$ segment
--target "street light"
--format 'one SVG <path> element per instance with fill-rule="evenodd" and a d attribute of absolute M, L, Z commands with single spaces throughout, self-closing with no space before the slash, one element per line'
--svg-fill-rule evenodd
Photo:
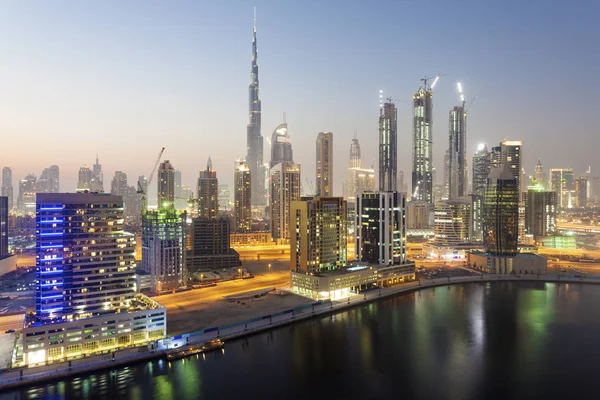
<path fill-rule="evenodd" d="M 268 266 L 269 272 L 271 269 L 271 265 L 269 262 Z"/>
<path fill-rule="evenodd" d="M 238 268 L 238 272 L 240 275 L 240 279 L 242 276 L 242 269 L 240 268 Z"/>

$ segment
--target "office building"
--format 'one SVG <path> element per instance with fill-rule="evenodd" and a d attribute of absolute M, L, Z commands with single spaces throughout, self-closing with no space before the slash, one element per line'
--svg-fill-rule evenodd
<path fill-rule="evenodd" d="M 472 168 L 472 191 L 473 195 L 472 214 L 473 225 L 472 230 L 472 241 L 483 241 L 483 234 L 482 215 L 483 201 L 487 184 L 487 179 L 491 170 L 493 162 L 492 163 L 493 153 L 488 150 L 485 144 L 480 144 L 476 152 L 473 157 Z"/>
<path fill-rule="evenodd" d="M 347 203 L 342 197 L 303 197 L 302 200 L 291 201 L 290 240 L 290 266 L 292 271 L 309 274 L 313 274 L 331 270 L 338 270 L 346 266 L 347 260 Z"/>
<path fill-rule="evenodd" d="M 536 186 L 541 184 L 543 189 L 546 189 L 548 185 L 547 178 L 544 172 L 542 162 L 541 164 L 541 159 L 538 159 L 537 163 L 535 167 L 535 173 L 534 177 Z"/>
<path fill-rule="evenodd" d="M 432 101 L 433 95 L 431 88 L 427 88 L 427 84 L 425 81 L 425 87 L 421 88 L 413 97 L 413 160 L 411 200 L 418 201 L 424 201 L 429 204 L 433 204 L 433 178 L 432 174 L 433 166 L 432 152 L 433 142 L 432 130 L 433 118 L 433 105 Z"/>
<path fill-rule="evenodd" d="M 513 173 L 509 164 L 504 164 L 500 167 L 493 167 L 487 181 L 483 206 L 483 241 L 485 249 L 490 255 L 499 256 L 514 256 L 517 252 L 518 235 L 519 199 L 519 191 L 518 182 Z"/>
<path fill-rule="evenodd" d="M 161 163 L 158 169 L 157 184 L 157 202 L 159 208 L 164 207 L 174 207 L 175 193 L 175 179 L 174 168 L 168 159 Z"/>
<path fill-rule="evenodd" d="M 216 173 L 212 168 L 212 162 L 209 156 L 207 164 L 206 170 L 200 171 L 198 181 L 197 191 L 198 195 L 198 216 L 201 218 L 214 219 L 218 217 L 219 210 L 218 195 L 219 195 L 218 188 L 218 181 Z"/>
<path fill-rule="evenodd" d="M 380 109 L 379 124 L 379 192 L 390 191 L 395 191 L 397 182 L 397 110 L 394 104 L 386 101 Z"/>
<path fill-rule="evenodd" d="M 59 168 L 57 165 L 53 165 L 43 170 L 39 180 L 37 182 L 38 192 L 43 193 L 58 193 L 60 190 L 60 175 Z"/>
<path fill-rule="evenodd" d="M 2 171 L 2 185 L 0 195 L 8 198 L 8 207 L 9 211 L 13 209 L 13 198 L 14 198 L 12 178 L 12 170 L 8 167 L 4 167 Z"/>
<path fill-rule="evenodd" d="M 123 203 L 119 196 L 95 193 L 45 193 L 37 195 L 36 214 L 36 287 L 35 315 L 26 314 L 23 335 L 24 366 L 107 352 L 119 348 L 144 345 L 164 337 L 166 330 L 166 310 L 160 304 L 136 292 L 134 251 L 135 237 L 124 232 L 123 225 Z"/>
<path fill-rule="evenodd" d="M 178 170 L 174 170 L 174 175 L 175 199 L 175 208 L 179 210 L 183 210 L 187 208 L 187 202 L 188 198 L 183 195 L 182 173 Z"/>
<path fill-rule="evenodd" d="M 434 241 L 438 244 L 448 246 L 454 246 L 470 242 L 471 238 L 472 220 L 472 200 L 471 196 L 462 196 L 460 197 L 436 203 L 434 209 Z"/>
<path fill-rule="evenodd" d="M 406 225 L 407 229 L 414 230 L 427 230 L 433 228 L 433 222 L 431 217 L 433 213 L 433 205 L 422 201 L 411 201 L 407 202 L 406 209 Z"/>
<path fill-rule="evenodd" d="M 358 138 L 354 137 L 352 141 L 350 149 L 349 162 L 349 168 L 362 168 L 361 151 L 360 144 Z"/>
<path fill-rule="evenodd" d="M 37 179 L 34 174 L 29 174 L 19 182 L 19 192 L 17 202 L 17 209 L 21 215 L 34 215 L 35 213 L 36 192 L 37 184 Z"/>
<path fill-rule="evenodd" d="M 111 182 L 111 194 L 119 196 L 125 196 L 128 187 L 127 182 L 127 174 L 121 171 L 115 171 L 115 174 Z"/>
<path fill-rule="evenodd" d="M 575 202 L 574 207 L 583 208 L 587 207 L 587 203 L 588 193 L 587 189 L 588 179 L 585 177 L 580 177 L 575 180 Z"/>
<path fill-rule="evenodd" d="M 317 137 L 316 144 L 316 196 L 329 197 L 333 195 L 333 132 L 320 132 Z"/>
<path fill-rule="evenodd" d="M 449 140 L 448 163 L 448 198 L 451 199 L 461 197 L 467 194 L 467 182 L 466 178 L 467 174 L 466 149 L 466 131 L 467 117 L 463 101 L 463 106 L 455 106 L 449 113 Z"/>
<path fill-rule="evenodd" d="M 388 266 L 406 263 L 406 229 L 405 225 L 406 207 L 404 194 L 396 192 L 380 192 L 376 193 L 363 193 L 357 196 L 356 229 L 355 249 L 357 261 L 383 266 Z"/>
<path fill-rule="evenodd" d="M 251 181 L 252 187 L 251 193 L 252 197 L 252 205 L 257 207 L 266 205 L 266 196 L 265 179 L 266 171 L 263 162 L 263 137 L 261 133 L 261 102 L 259 96 L 259 78 L 258 74 L 259 70 L 257 62 L 257 45 L 256 22 L 256 15 L 255 13 L 254 21 L 252 48 L 251 72 L 249 90 L 249 122 L 247 126 L 247 153 L 246 158 L 252 179 Z"/>
<path fill-rule="evenodd" d="M 152 282 L 152 290 L 159 293 L 165 290 L 175 289 L 185 284 L 186 230 L 186 213 L 175 210 L 172 206 L 144 212 L 142 218 L 142 269 L 150 274 Z"/>
<path fill-rule="evenodd" d="M 252 188 L 251 179 L 252 181 L 251 172 L 248 165 L 245 161 L 239 160 L 235 162 L 234 179 L 234 205 L 235 229 L 236 233 L 245 233 L 250 232 L 252 223 L 251 192 Z"/>
<path fill-rule="evenodd" d="M 556 192 L 549 192 L 544 190 L 543 184 L 540 183 L 534 186 L 530 186 L 526 193 L 525 202 L 525 230 L 526 234 L 531 235 L 538 241 L 541 237 L 556 235 L 557 196 Z"/>
<path fill-rule="evenodd" d="M 8 197 L 0 196 L 0 258 L 9 254 L 8 246 L 9 234 L 8 227 L 9 229 L 8 212 L 9 211 L 8 204 Z"/>
<path fill-rule="evenodd" d="M 573 169 L 569 168 L 555 168 L 550 170 L 550 190 L 557 193 L 558 207 L 564 209 L 573 207 L 575 202 L 575 179 Z"/>
<path fill-rule="evenodd" d="M 95 164 L 94 164 L 91 172 L 90 187 L 91 192 L 97 192 L 101 193 L 104 192 L 103 181 L 103 176 L 102 167 L 100 163 L 97 155 Z"/>
<path fill-rule="evenodd" d="M 219 184 L 218 189 L 219 189 L 218 200 L 219 205 L 219 209 L 223 211 L 227 211 L 231 210 L 231 195 L 229 187 L 229 185 L 225 184 Z"/>
<path fill-rule="evenodd" d="M 506 164 L 511 175 L 517 179 L 517 186 L 519 189 L 519 193 L 524 192 L 523 172 L 522 159 L 523 161 L 522 150 L 523 145 L 521 141 L 513 141 L 505 140 L 500 143 L 501 152 L 500 155 L 500 164 Z"/>
<path fill-rule="evenodd" d="M 230 247 L 230 234 L 229 223 L 227 219 L 219 218 L 215 219 L 193 218 L 190 227 L 190 247 L 188 251 L 186 260 L 188 273 L 197 273 L 202 271 L 236 267 L 241 265 L 240 259 L 238 253 Z"/>
<path fill-rule="evenodd" d="M 356 196 L 364 192 L 375 192 L 375 173 L 374 169 L 360 168 L 350 168 L 348 171 L 348 180 L 346 186 L 346 198 L 348 202 L 353 203 L 356 201 Z"/>
<path fill-rule="evenodd" d="M 290 212 L 291 202 L 300 199 L 301 177 L 301 168 L 300 164 L 286 162 L 275 165 L 270 171 L 270 178 L 271 182 L 270 193 L 270 211 L 271 215 L 270 222 L 271 233 L 274 240 L 288 241 L 290 237 L 289 229 L 290 225 Z"/>
<path fill-rule="evenodd" d="M 92 177 L 92 171 L 88 167 L 84 165 L 79 169 L 78 176 L 78 182 L 76 191 L 79 192 L 92 191 L 91 183 Z"/>
<path fill-rule="evenodd" d="M 271 144 L 271 152 L 270 169 L 280 163 L 287 162 L 293 163 L 293 152 L 291 143 L 291 139 L 288 132 L 288 125 L 284 122 L 276 127 L 272 135 Z"/>

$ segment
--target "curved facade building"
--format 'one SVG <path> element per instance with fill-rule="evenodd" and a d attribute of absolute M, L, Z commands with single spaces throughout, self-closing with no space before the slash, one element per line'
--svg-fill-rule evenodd
<path fill-rule="evenodd" d="M 275 129 L 272 135 L 270 168 L 272 168 L 276 165 L 283 162 L 288 162 L 293 163 L 293 154 L 291 142 L 290 137 L 288 133 L 288 128 L 287 123 L 282 123 Z"/>

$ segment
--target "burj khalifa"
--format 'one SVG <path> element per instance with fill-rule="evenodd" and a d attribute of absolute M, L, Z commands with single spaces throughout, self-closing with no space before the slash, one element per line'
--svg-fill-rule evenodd
<path fill-rule="evenodd" d="M 249 123 L 247 126 L 247 155 L 246 160 L 250 170 L 251 180 L 251 198 L 252 206 L 266 206 L 265 169 L 263 163 L 263 137 L 261 134 L 261 102 L 259 98 L 259 85 L 257 55 L 256 20 L 256 9 L 254 9 L 254 22 L 252 48 L 252 56 L 250 81 L 249 90 Z"/>

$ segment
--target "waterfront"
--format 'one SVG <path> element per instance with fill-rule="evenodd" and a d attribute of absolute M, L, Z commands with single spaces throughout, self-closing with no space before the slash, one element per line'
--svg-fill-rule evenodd
<path fill-rule="evenodd" d="M 494 282 L 463 284 L 427 289 L 302 322 L 227 343 L 225 354 L 215 353 L 170 363 L 160 360 L 7 392 L 5 398 L 57 397 L 82 398 L 226 398 L 255 397 L 258 392 L 262 398 L 384 398 L 401 396 L 408 398 L 508 398 L 537 396 L 549 398 L 570 397 L 575 394 L 582 398 L 593 383 L 590 374 L 600 353 L 600 346 L 594 343 L 600 332 L 600 286 L 574 283 L 564 284 L 529 282 Z"/>

